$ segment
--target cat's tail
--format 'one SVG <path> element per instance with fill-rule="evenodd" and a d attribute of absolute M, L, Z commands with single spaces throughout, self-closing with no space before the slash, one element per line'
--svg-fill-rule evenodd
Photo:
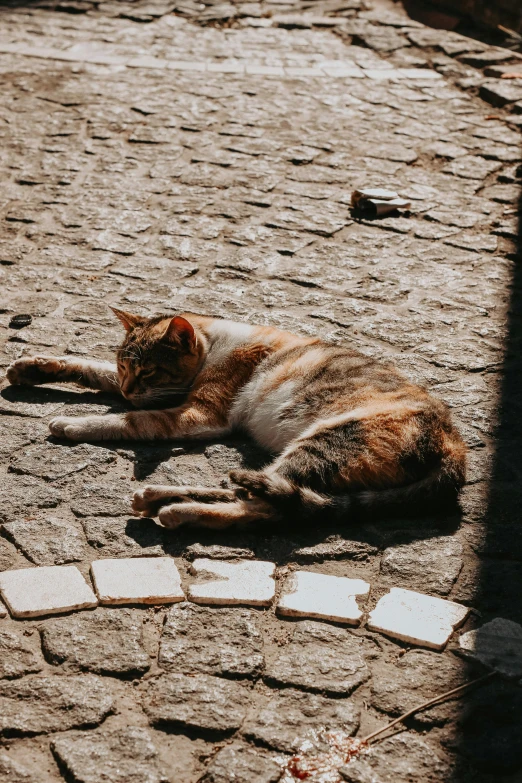
<path fill-rule="evenodd" d="M 442 454 L 438 465 L 425 477 L 415 482 L 402 486 L 383 489 L 371 489 L 335 494 L 329 494 L 317 492 L 305 486 L 297 485 L 276 472 L 237 470 L 230 473 L 232 480 L 255 496 L 262 498 L 271 504 L 277 514 L 285 513 L 289 514 L 298 512 L 302 518 L 309 518 L 325 513 L 336 518 L 345 518 L 358 510 L 365 511 L 375 510 L 380 513 L 401 514 L 423 513 L 456 504 L 459 491 L 465 481 L 465 447 L 460 448 L 462 442 L 455 442 Z"/>

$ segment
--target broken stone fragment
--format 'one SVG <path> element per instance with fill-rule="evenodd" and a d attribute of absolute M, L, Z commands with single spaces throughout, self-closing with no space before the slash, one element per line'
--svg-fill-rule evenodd
<path fill-rule="evenodd" d="M 275 594 L 275 581 L 273 577 L 275 569 L 275 564 L 270 562 L 252 560 L 231 562 L 219 561 L 203 558 L 194 560 L 190 570 L 194 574 L 200 577 L 199 581 L 189 587 L 188 596 L 192 602 L 225 605 L 243 604 L 257 606 L 267 606 L 271 604 Z"/>
<path fill-rule="evenodd" d="M 283 593 L 277 605 L 277 613 L 288 616 L 297 616 L 324 619 L 334 622 L 357 624 L 362 616 L 362 612 L 357 605 L 356 596 L 364 597 L 368 595 L 370 588 L 368 583 L 360 579 L 353 579 L 303 571 L 297 571 L 290 575 L 283 586 Z"/>

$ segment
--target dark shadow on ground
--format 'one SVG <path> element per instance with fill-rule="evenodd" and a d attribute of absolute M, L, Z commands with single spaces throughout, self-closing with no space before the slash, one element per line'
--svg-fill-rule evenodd
<path fill-rule="evenodd" d="M 522 451 L 521 447 L 522 419 L 522 196 L 519 202 L 519 226 L 516 252 L 513 256 L 512 282 L 508 312 L 508 325 L 503 364 L 500 374 L 500 389 L 494 445 L 495 453 L 489 475 L 484 481 L 467 488 L 463 498 L 464 524 L 470 532 L 469 540 L 480 560 L 477 572 L 469 574 L 461 596 L 456 598 L 473 606 L 479 614 L 473 618 L 475 628 L 498 616 L 522 623 Z M 518 683 L 497 677 L 486 686 L 462 698 L 459 726 L 451 743 L 461 759 L 455 774 L 455 781 L 500 781 L 522 781 L 522 689 Z"/>

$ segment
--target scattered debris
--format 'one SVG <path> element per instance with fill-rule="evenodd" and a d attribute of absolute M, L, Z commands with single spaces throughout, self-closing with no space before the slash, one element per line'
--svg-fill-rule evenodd
<path fill-rule="evenodd" d="M 459 696 L 469 689 L 485 682 L 495 676 L 496 672 L 491 672 L 476 679 L 455 688 L 418 705 L 362 739 L 354 738 L 341 731 L 318 731 L 314 740 L 304 741 L 299 752 L 288 760 L 283 768 L 280 783 L 293 783 L 307 779 L 310 783 L 340 783 L 345 777 L 341 771 L 352 760 L 369 751 L 370 743 L 376 738 L 417 712 L 453 696 Z"/>
<path fill-rule="evenodd" d="M 401 198 L 397 192 L 380 188 L 367 188 L 353 191 L 351 198 L 351 203 L 357 217 L 370 218 L 381 217 L 389 214 L 399 209 L 406 209 L 411 206 L 410 202 L 405 199 Z"/>
<path fill-rule="evenodd" d="M 9 323 L 9 328 L 16 329 L 20 329 L 29 325 L 32 323 L 32 316 L 28 314 L 20 314 L 12 317 Z"/>

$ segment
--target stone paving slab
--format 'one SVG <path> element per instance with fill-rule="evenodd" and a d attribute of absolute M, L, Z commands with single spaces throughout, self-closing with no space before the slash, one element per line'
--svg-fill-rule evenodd
<path fill-rule="evenodd" d="M 97 560 L 92 563 L 91 570 L 95 588 L 101 603 L 106 604 L 150 604 L 173 603 L 183 600 L 185 596 L 181 587 L 179 572 L 172 558 L 144 558 L 129 558 Z"/>
<path fill-rule="evenodd" d="M 14 617 L 34 617 L 65 612 L 73 610 L 95 607 L 98 602 L 96 596 L 79 571 L 75 566 L 48 566 L 7 571 L 0 574 L 0 593 Z"/>
<path fill-rule="evenodd" d="M 235 682 L 203 674 L 191 676 L 180 674 L 165 674 L 150 683 L 145 692 L 143 706 L 152 723 L 159 726 L 182 726 L 206 731 L 229 732 L 239 728 L 246 714 L 248 689 Z"/>
<path fill-rule="evenodd" d="M 290 641 L 267 667 L 266 676 L 268 680 L 287 686 L 297 686 L 308 690 L 337 695 L 347 695 L 368 679 L 369 673 L 365 660 L 362 640 L 343 629 L 311 621 L 303 621 L 296 625 Z"/>
<path fill-rule="evenodd" d="M 469 612 L 468 608 L 457 603 L 395 587 L 381 599 L 369 616 L 368 627 L 404 641 L 438 650 L 443 649 L 454 630 L 462 624 Z"/>
<path fill-rule="evenodd" d="M 263 638 L 256 614 L 248 609 L 220 609 L 184 603 L 176 606 L 169 610 L 162 633 L 157 663 L 165 670 L 187 673 L 202 673 L 236 677 L 259 675 L 264 665 Z"/>
<path fill-rule="evenodd" d="M 29 734 L 46 734 L 78 727 L 89 727 L 99 724 L 113 710 L 113 698 L 104 681 L 94 675 L 65 677 L 56 676 L 38 676 L 21 680 L 0 682 L 0 733 L 7 736 Z"/>
<path fill-rule="evenodd" d="M 363 614 L 359 608 L 356 600 L 357 596 L 363 598 L 369 594 L 370 585 L 362 580 L 351 579 L 301 571 L 296 571 L 288 578 L 283 586 L 283 593 L 277 604 L 277 611 L 283 616 L 305 617 L 323 619 L 357 625 Z"/>
<path fill-rule="evenodd" d="M 47 660 L 55 665 L 66 664 L 68 668 L 84 670 L 102 674 L 113 674 L 128 675 L 143 674 L 151 667 L 150 656 L 143 646 L 143 619 L 135 611 L 123 608 L 113 609 L 98 608 L 95 612 L 88 612 L 47 622 L 41 629 L 42 649 Z"/>
<path fill-rule="evenodd" d="M 124 783 L 169 783 L 169 779 L 162 768 L 154 742 L 149 732 L 141 727 L 130 727 L 117 730 L 103 730 L 89 733 L 79 732 L 56 738 L 51 743 L 52 751 L 61 764 L 74 779 L 83 783 L 99 783 L 103 781 L 120 781 Z"/>
<path fill-rule="evenodd" d="M 275 569 L 275 564 L 270 562 L 249 560 L 230 563 L 203 558 L 194 560 L 191 566 L 191 573 L 199 577 L 199 581 L 191 585 L 188 590 L 189 599 L 198 603 L 204 603 L 218 605 L 225 605 L 244 604 L 254 606 L 267 606 L 271 604 L 275 594 L 275 582 L 273 576 Z"/>

